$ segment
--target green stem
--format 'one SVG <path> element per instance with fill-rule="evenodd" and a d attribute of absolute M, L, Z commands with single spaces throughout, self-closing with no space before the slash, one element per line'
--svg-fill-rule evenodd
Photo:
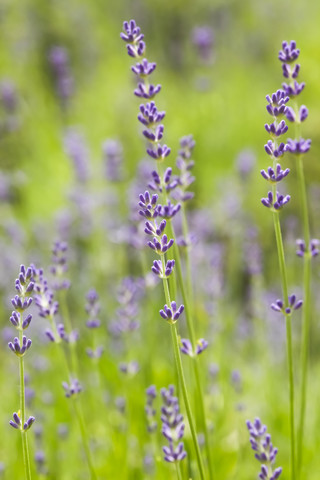
<path fill-rule="evenodd" d="M 189 251 L 190 248 L 187 244 L 186 251 L 186 257 L 187 279 L 187 286 L 188 294 L 190 298 L 190 302 L 193 307 L 193 291 L 192 280 L 191 261 Z M 187 242 L 189 238 L 189 231 L 185 205 L 183 201 L 181 210 L 182 216 L 182 224 L 183 234 L 186 240 Z"/>
<path fill-rule="evenodd" d="M 196 453 L 197 461 L 201 479 L 205 480 L 204 469 L 201 454 L 196 431 L 195 424 L 192 413 L 186 385 L 182 363 L 181 358 L 179 346 L 179 341 L 176 323 L 171 324 L 171 330 L 174 353 L 175 361 L 183 396 L 188 419 L 192 437 L 194 446 Z M 170 294 L 167 279 L 163 279 L 163 283 L 166 302 L 169 306 L 171 305 Z M 164 260 L 162 255 L 162 261 L 164 265 Z"/>
<path fill-rule="evenodd" d="M 76 397 L 71 397 L 74 407 L 81 434 L 83 446 L 85 451 L 86 456 L 88 465 L 91 475 L 91 480 L 96 480 L 97 478 L 94 467 L 89 446 L 88 437 L 86 427 L 81 408 L 80 399 Z M 60 346 L 63 356 L 63 361 L 69 381 L 72 381 L 73 376 L 70 370 L 67 355 L 61 343 Z"/>
<path fill-rule="evenodd" d="M 60 303 L 59 303 L 61 311 L 61 315 L 67 327 L 67 333 L 71 333 L 72 331 L 72 325 L 68 307 L 66 294 L 66 290 L 62 290 L 60 296 Z M 78 377 L 78 360 L 76 350 L 76 342 L 71 342 L 69 343 L 73 377 L 74 376 Z"/>
<path fill-rule="evenodd" d="M 214 479 L 213 478 L 212 455 L 211 455 L 209 434 L 205 415 L 204 398 L 200 379 L 199 366 L 197 361 L 193 361 L 193 366 L 196 382 L 199 400 L 199 412 L 200 414 L 202 427 L 204 432 L 209 472 L 209 476 L 210 480 Z M 175 258 L 179 284 L 181 291 L 184 305 L 188 331 L 190 338 L 191 343 L 194 349 L 196 343 L 196 339 L 193 322 L 191 310 L 187 293 L 185 287 L 183 275 L 182 270 L 180 253 L 176 243 L 174 244 L 175 250 Z M 174 238 L 176 239 L 174 229 L 173 231 Z"/>
<path fill-rule="evenodd" d="M 304 294 L 304 302 L 302 314 L 301 365 L 301 372 L 302 376 L 301 380 L 300 403 L 299 420 L 297 442 L 297 472 L 299 478 L 302 464 L 303 441 L 307 398 L 308 370 L 309 358 L 310 329 L 311 318 L 311 267 L 310 240 L 310 235 L 308 211 L 307 198 L 305 183 L 302 160 L 300 155 L 297 160 L 297 167 L 300 190 L 302 211 L 305 246 L 307 250 L 304 256 L 304 270 L 303 274 Z"/>
<path fill-rule="evenodd" d="M 80 404 L 78 402 L 79 399 L 75 398 L 74 397 L 73 402 L 74 408 L 78 421 L 81 433 L 83 444 L 85 451 L 86 457 L 92 480 L 97 480 L 97 478 L 93 464 L 93 462 L 91 456 L 86 428 L 81 408 Z"/>
<path fill-rule="evenodd" d="M 24 370 L 24 356 L 19 357 L 19 364 L 20 386 L 20 416 L 22 428 L 25 422 L 26 417 L 25 400 L 25 391 Z M 21 433 L 23 454 L 23 458 L 25 473 L 25 477 L 27 480 L 31 480 L 31 470 L 29 452 L 28 443 L 27 432 L 22 429 Z M 22 344 L 23 331 L 19 329 L 20 344 Z"/>
<path fill-rule="evenodd" d="M 291 319 L 290 315 L 285 314 L 286 326 L 287 348 L 287 356 L 289 380 L 290 425 L 291 449 L 291 474 L 292 480 L 295 480 L 296 476 L 295 445 L 294 418 L 294 382 L 293 365 L 292 342 Z M 280 271 L 285 308 L 288 308 L 288 290 L 287 281 L 285 260 L 282 236 L 279 217 L 279 213 L 274 210 L 273 215 L 274 225 L 277 247 Z"/>
<path fill-rule="evenodd" d="M 182 476 L 180 466 L 180 462 L 176 462 L 176 468 L 177 476 L 178 480 L 182 480 Z"/>

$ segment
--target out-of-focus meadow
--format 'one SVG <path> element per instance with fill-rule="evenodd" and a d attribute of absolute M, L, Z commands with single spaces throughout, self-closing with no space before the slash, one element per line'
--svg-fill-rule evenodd
<path fill-rule="evenodd" d="M 199 357 L 216 480 L 255 479 L 259 468 L 250 448 L 245 420 L 258 416 L 266 423 L 279 452 L 276 463 L 284 468 L 283 477 L 288 479 L 290 453 L 285 328 L 283 318 L 270 310 L 270 303 L 282 295 L 271 214 L 261 205 L 260 198 L 266 195 L 266 185 L 259 172 L 269 164 L 263 146 L 268 139 L 263 125 L 268 121 L 264 96 L 279 89 L 283 80 L 278 54 L 282 41 L 295 39 L 300 49 L 301 79 L 307 83 L 300 101 L 309 108 L 309 120 L 302 126 L 304 138 L 312 138 L 312 147 L 304 162 L 310 205 L 312 237 L 320 237 L 320 162 L 320 100 L 320 3 L 315 1 L 205 0 L 110 0 L 82 1 L 2 0 L 0 7 L 0 281 L 1 296 L 0 405 L 0 478 L 23 479 L 21 436 L 7 424 L 19 407 L 18 361 L 6 346 L 15 334 L 9 320 L 20 263 L 42 267 L 50 278 L 51 250 L 55 240 L 67 241 L 70 287 L 65 297 L 72 325 L 81 334 L 76 346 L 83 390 L 80 398 L 99 479 L 175 478 L 175 470 L 162 460 L 162 433 L 148 434 L 144 408 L 146 387 L 154 383 L 158 389 L 177 383 L 168 324 L 158 315 L 165 302 L 161 287 L 151 276 L 152 254 L 146 250 L 143 232 L 130 229 L 136 224 L 138 193 L 145 191 L 150 180 L 145 172 L 155 168 L 145 153 L 145 144 L 136 118 L 141 101 L 133 95 L 134 81 L 125 47 L 119 35 L 124 20 L 135 19 L 145 35 L 148 60 L 158 62 L 153 79 L 163 87 L 157 99 L 158 108 L 165 111 L 165 138 L 172 151 L 166 162 L 174 168 L 181 136 L 192 134 L 196 143 L 194 151 L 195 198 L 188 203 L 189 227 L 197 240 L 191 250 L 196 333 L 210 342 L 207 350 Z M 33 476 L 60 480 L 89 478 L 83 458 L 78 426 L 60 383 L 66 380 L 56 346 L 47 341 L 44 332 L 48 325 L 33 306 L 33 318 L 30 329 L 33 346 L 25 357 L 28 413 L 37 419 L 29 434 Z M 319 301 L 319 264 L 317 258 L 313 265 L 313 305 L 308 402 L 302 478 L 318 480 L 320 468 L 318 450 L 320 413 L 318 408 L 320 361 Z M 281 216 L 284 237 L 290 290 L 302 296 L 302 262 L 295 254 L 295 240 L 302 235 L 299 195 L 293 159 L 288 154 L 283 163 L 293 169 L 286 182 L 286 193 L 291 193 L 291 202 Z M 138 294 L 134 319 L 140 326 L 124 333 L 119 325 L 119 288 L 127 276 L 133 276 Z M 70 98 L 61 101 L 50 56 L 55 47 L 62 47 L 69 56 L 65 88 L 70 89 Z M 86 328 L 86 293 L 94 287 L 101 298 L 100 331 L 93 332 Z M 293 317 L 294 362 L 299 386 L 301 312 Z M 197 27 L 208 27 L 212 32 L 212 46 L 206 58 L 194 41 Z M 112 147 L 122 162 L 117 180 L 108 171 Z M 101 345 L 105 350 L 100 359 L 88 358 L 85 347 Z M 118 365 L 137 360 L 139 372 L 124 373 Z M 187 379 L 193 383 L 187 356 L 184 361 Z M 189 455 L 191 446 L 188 428 L 185 443 Z M 191 385 L 192 406 L 198 403 Z M 178 325 L 185 336 L 185 319 Z"/>

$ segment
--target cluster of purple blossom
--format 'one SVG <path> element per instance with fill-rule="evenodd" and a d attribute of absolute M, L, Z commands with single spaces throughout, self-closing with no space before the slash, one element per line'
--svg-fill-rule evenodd
<path fill-rule="evenodd" d="M 278 451 L 277 448 L 273 447 L 270 434 L 267 434 L 267 427 L 261 423 L 260 419 L 256 418 L 253 422 L 247 421 L 247 427 L 249 431 L 250 435 L 250 441 L 252 449 L 255 453 L 255 457 L 261 464 L 261 470 L 259 474 L 259 480 L 277 480 L 280 476 L 282 472 L 282 468 L 280 467 L 273 469 L 273 465 Z"/>

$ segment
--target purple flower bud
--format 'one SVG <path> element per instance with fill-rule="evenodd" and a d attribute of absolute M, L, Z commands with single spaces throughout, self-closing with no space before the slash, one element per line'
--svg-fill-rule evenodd
<path fill-rule="evenodd" d="M 268 181 L 272 183 L 275 183 L 280 181 L 288 175 L 290 171 L 289 168 L 282 170 L 280 164 L 277 164 L 276 169 L 276 171 L 271 167 L 268 168 L 267 173 L 265 170 L 261 170 L 261 175 Z"/>
<path fill-rule="evenodd" d="M 308 110 L 306 106 L 302 105 L 299 110 L 299 114 L 300 122 L 301 122 L 305 121 L 308 116 Z"/>
<path fill-rule="evenodd" d="M 156 67 L 156 63 L 149 63 L 147 59 L 145 58 L 144 58 L 141 63 L 137 63 L 136 65 L 131 67 L 132 71 L 137 75 L 141 77 L 150 75 L 151 74 L 152 74 Z"/>
<path fill-rule="evenodd" d="M 154 274 L 163 279 L 163 278 L 167 278 L 172 274 L 175 263 L 175 261 L 173 260 L 168 260 L 165 266 L 165 271 L 163 271 L 162 262 L 161 260 L 155 260 L 151 269 Z"/>
<path fill-rule="evenodd" d="M 27 350 L 31 347 L 32 341 L 25 336 L 22 337 L 22 342 L 20 343 L 19 337 L 15 337 L 13 341 L 8 343 L 9 348 L 19 357 L 20 357 L 24 356 Z"/>
<path fill-rule="evenodd" d="M 162 125 L 158 125 L 154 131 L 149 130 L 145 130 L 142 132 L 145 137 L 151 142 L 158 142 L 163 138 L 164 126 Z"/>
<path fill-rule="evenodd" d="M 161 161 L 163 160 L 170 154 L 171 150 L 167 145 L 161 145 L 159 144 L 152 149 L 152 148 L 149 148 L 145 151 L 147 151 L 148 155 L 156 160 Z"/>
<path fill-rule="evenodd" d="M 274 303 L 271 304 L 271 307 L 274 311 L 279 312 L 285 315 L 291 315 L 292 311 L 293 310 L 297 310 L 301 308 L 303 304 L 302 300 L 297 301 L 296 297 L 297 296 L 293 294 L 289 296 L 288 297 L 288 305 L 287 307 L 285 306 L 283 301 L 279 299 Z"/>
<path fill-rule="evenodd" d="M 303 90 L 305 86 L 305 83 L 303 82 L 299 84 L 296 80 L 293 85 L 289 85 L 285 83 L 282 84 L 283 89 L 285 93 L 288 97 L 293 98 L 300 94 Z"/>
<path fill-rule="evenodd" d="M 179 309 L 178 307 L 177 309 L 177 305 L 175 301 L 172 301 L 171 304 L 171 308 L 170 308 L 166 305 L 165 304 L 164 309 L 160 310 L 160 315 L 171 324 L 174 324 L 178 320 L 182 313 L 184 309 L 184 305 L 180 305 Z"/>
<path fill-rule="evenodd" d="M 73 379 L 69 385 L 67 382 L 63 382 L 62 385 L 65 391 L 65 395 L 68 399 L 69 398 L 74 395 L 76 395 L 82 392 L 82 387 L 77 379 Z"/>
<path fill-rule="evenodd" d="M 279 55 L 278 57 L 281 62 L 286 63 L 291 63 L 295 61 L 298 57 L 300 53 L 300 50 L 296 48 L 296 42 L 292 41 L 289 43 L 285 41 L 282 44 L 282 50 L 279 51 Z"/>
<path fill-rule="evenodd" d="M 283 206 L 289 202 L 291 197 L 288 195 L 285 196 L 276 191 L 276 199 L 274 202 L 273 194 L 270 190 L 268 193 L 268 197 L 267 198 L 263 198 L 261 199 L 261 203 L 265 206 L 269 208 L 273 208 L 277 211 L 283 208 Z"/>
<path fill-rule="evenodd" d="M 25 422 L 23 426 L 23 430 L 25 431 L 29 430 L 35 421 L 35 417 L 31 416 L 30 416 L 26 422 Z"/>
<path fill-rule="evenodd" d="M 162 218 L 171 219 L 179 212 L 181 208 L 181 204 L 179 203 L 175 205 L 170 202 L 170 200 L 169 200 L 167 205 L 164 205 L 160 206 L 158 213 Z"/>
<path fill-rule="evenodd" d="M 289 97 L 287 93 L 283 90 L 279 89 L 279 90 L 271 95 L 267 95 L 266 98 L 269 104 L 268 104 L 266 108 L 269 114 L 275 117 L 277 117 L 285 114 L 288 108 L 284 105 L 289 101 Z"/>
<path fill-rule="evenodd" d="M 172 462 L 181 461 L 186 455 L 184 448 L 183 443 L 178 441 L 183 437 L 185 426 L 183 421 L 183 417 L 180 413 L 179 405 L 177 397 L 174 397 L 174 387 L 170 385 L 168 389 L 162 389 L 161 393 L 163 401 L 163 405 L 161 411 L 162 429 L 162 433 L 169 442 L 169 446 L 162 447 L 165 455 L 164 458 L 167 462 Z M 177 446 L 174 445 L 179 442 Z"/>
<path fill-rule="evenodd" d="M 154 102 L 153 101 L 149 103 L 148 102 L 145 106 L 144 104 L 140 105 L 140 112 L 138 116 L 138 120 L 144 125 L 148 127 L 151 127 L 157 123 L 161 122 L 165 116 L 165 112 L 159 112 Z"/>
<path fill-rule="evenodd" d="M 160 255 L 168 251 L 172 246 L 174 242 L 173 238 L 168 241 L 167 235 L 165 234 L 161 237 L 160 241 L 155 237 L 152 241 L 148 241 L 147 244 L 150 248 Z"/>
<path fill-rule="evenodd" d="M 307 253 L 311 255 L 311 257 L 315 257 L 319 254 L 319 250 L 318 247 L 320 243 L 319 240 L 315 239 L 311 239 L 308 251 L 307 251 L 305 243 L 302 239 L 298 239 L 296 242 L 298 249 L 296 253 L 299 257 L 303 257 L 305 253 Z"/>
<path fill-rule="evenodd" d="M 141 32 L 141 28 L 137 26 L 135 20 L 131 20 L 128 22 L 129 21 L 124 21 L 123 25 L 123 29 L 125 33 L 121 32 L 120 36 L 125 42 L 132 43 L 137 43 L 142 40 L 144 36 Z"/>
<path fill-rule="evenodd" d="M 274 122 L 271 124 L 265 124 L 265 128 L 268 133 L 273 137 L 278 137 L 286 133 L 288 129 L 288 127 L 283 119 L 278 125 Z"/>
<path fill-rule="evenodd" d="M 137 87 L 134 91 L 134 93 L 137 97 L 142 98 L 148 99 L 152 99 L 159 93 L 161 89 L 161 85 L 159 84 L 155 86 L 156 85 L 150 84 L 144 84 L 144 83 L 140 81 L 137 86 Z"/>
<path fill-rule="evenodd" d="M 277 148 L 274 143 L 272 140 L 269 140 L 265 146 L 265 150 L 267 154 L 276 158 L 282 157 L 286 150 L 286 145 L 282 142 Z"/>
<path fill-rule="evenodd" d="M 288 151 L 293 154 L 302 154 L 307 153 L 310 149 L 311 145 L 311 141 L 310 139 L 304 140 L 305 139 L 296 140 L 288 139 L 287 142 L 286 149 L 284 150 Z"/>

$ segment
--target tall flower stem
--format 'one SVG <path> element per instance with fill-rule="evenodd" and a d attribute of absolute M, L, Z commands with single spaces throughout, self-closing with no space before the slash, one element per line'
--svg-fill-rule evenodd
<path fill-rule="evenodd" d="M 176 466 L 177 478 L 178 480 L 182 480 L 182 476 L 180 466 L 180 462 L 176 462 Z"/>
<path fill-rule="evenodd" d="M 189 251 L 189 247 L 187 245 L 186 250 L 186 258 L 187 280 L 187 286 L 188 294 L 190 298 L 190 303 L 193 309 L 193 290 L 192 281 L 191 260 Z M 182 202 L 181 212 L 182 216 L 182 224 L 183 234 L 186 240 L 189 238 L 189 230 L 187 217 L 186 210 L 184 202 Z"/>
<path fill-rule="evenodd" d="M 208 463 L 209 475 L 210 480 L 213 480 L 213 472 L 211 455 L 209 434 L 205 414 L 204 398 L 200 378 L 199 365 L 196 357 L 193 362 L 193 367 L 196 383 L 199 404 L 198 404 L 202 427 L 205 437 L 206 451 Z M 192 346 L 196 345 L 196 339 L 192 316 L 191 310 L 183 278 L 180 253 L 175 241 L 174 247 L 175 257 L 178 276 L 178 279 L 181 290 L 184 305 L 188 331 Z M 174 238 L 176 238 L 172 223 L 171 224 Z"/>
<path fill-rule="evenodd" d="M 291 319 L 290 315 L 286 314 L 285 313 L 287 348 L 287 358 L 289 379 L 289 383 L 290 423 L 291 451 L 291 476 L 292 480 L 295 480 L 296 476 L 295 442 L 294 415 L 294 383 L 293 364 L 292 341 L 292 336 Z M 278 210 L 274 211 L 273 214 L 274 225 L 277 247 L 281 279 L 284 301 L 285 307 L 288 308 L 288 290 L 286 270 L 285 260 L 282 236 Z"/>
<path fill-rule="evenodd" d="M 73 399 L 74 410 L 76 414 L 80 429 L 83 444 L 91 477 L 91 480 L 97 480 L 97 476 L 94 468 L 90 450 L 89 445 L 87 432 L 84 419 L 83 416 L 81 407 L 79 403 L 79 399 L 75 398 L 76 399 Z"/>
<path fill-rule="evenodd" d="M 304 256 L 304 270 L 303 274 L 304 296 L 304 306 L 302 314 L 301 349 L 301 377 L 300 404 L 299 419 L 297 439 L 297 474 L 299 479 L 302 463 L 303 440 L 307 399 L 308 369 L 309 359 L 309 346 L 311 315 L 311 261 L 312 257 L 309 250 L 310 242 L 310 232 L 307 197 L 302 155 L 297 155 L 297 172 L 300 192 L 304 238 L 307 250 Z M 300 128 L 296 124 L 296 137 L 300 136 Z M 295 103 L 295 110 L 298 111 L 298 107 Z"/>
<path fill-rule="evenodd" d="M 59 305 L 60 305 L 62 317 L 66 324 L 69 332 L 70 334 L 72 331 L 72 325 L 71 321 L 67 302 L 66 292 L 67 291 L 63 290 L 61 292 Z M 74 376 L 77 376 L 79 371 L 78 366 L 78 361 L 76 349 L 76 342 L 70 342 L 69 344 L 70 348 L 70 352 L 72 368 Z"/>
<path fill-rule="evenodd" d="M 23 356 L 19 358 L 19 364 L 20 386 L 20 415 L 22 427 L 24 425 L 26 416 L 25 401 L 25 390 L 24 367 L 24 360 Z M 31 472 L 29 452 L 28 444 L 27 431 L 21 430 L 22 441 L 23 457 L 24 466 L 25 472 L 25 476 L 26 480 L 31 480 Z M 23 331 L 22 329 L 19 330 L 20 346 L 22 343 Z"/>
<path fill-rule="evenodd" d="M 199 445 L 196 431 L 195 424 L 192 413 L 185 379 L 179 347 L 179 340 L 176 323 L 171 324 L 171 330 L 174 353 L 175 360 L 185 405 L 188 419 L 190 427 L 192 437 L 197 459 L 198 466 L 200 474 L 201 480 L 205 480 L 204 468 L 203 464 Z M 167 279 L 165 278 L 163 282 L 165 297 L 167 304 L 170 305 L 171 303 L 169 288 Z M 165 269 L 165 263 L 162 255 L 162 260 L 163 266 Z"/>
<path fill-rule="evenodd" d="M 86 457 L 88 466 L 91 476 L 91 480 L 97 480 L 97 475 L 96 475 L 90 450 L 88 436 L 86 427 L 79 398 L 73 398 L 71 395 L 71 399 L 73 402 L 74 409 L 79 426 L 82 439 L 82 442 Z M 74 377 L 70 370 L 67 355 L 61 343 L 60 343 L 59 347 L 62 352 L 63 358 L 63 362 L 65 366 L 67 376 L 70 382 Z"/>

